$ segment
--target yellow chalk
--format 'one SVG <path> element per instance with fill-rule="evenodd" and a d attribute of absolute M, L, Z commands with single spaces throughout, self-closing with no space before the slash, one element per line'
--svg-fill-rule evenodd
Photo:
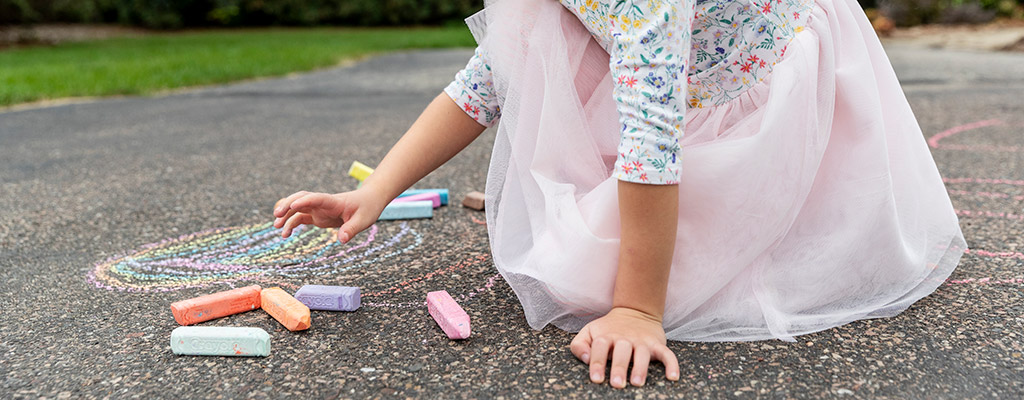
<path fill-rule="evenodd" d="M 373 173 L 374 169 L 367 166 L 357 161 L 354 161 L 351 166 L 349 170 L 349 175 L 355 178 L 361 182 L 365 180 L 369 175 Z"/>

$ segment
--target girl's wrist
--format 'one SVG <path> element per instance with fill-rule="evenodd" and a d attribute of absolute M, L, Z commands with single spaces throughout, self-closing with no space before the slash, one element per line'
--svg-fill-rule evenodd
<path fill-rule="evenodd" d="M 662 324 L 663 318 L 662 312 L 653 313 L 642 308 L 632 307 L 628 305 L 623 305 L 615 304 L 609 314 L 614 313 L 621 313 L 644 319 L 658 324 Z"/>
<path fill-rule="evenodd" d="M 366 195 L 378 203 L 386 204 L 395 198 L 390 193 L 390 191 L 371 180 L 368 177 L 356 191 L 368 194 Z"/>

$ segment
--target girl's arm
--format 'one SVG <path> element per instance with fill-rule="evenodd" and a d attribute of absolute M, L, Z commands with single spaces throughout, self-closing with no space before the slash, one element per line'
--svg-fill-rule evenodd
<path fill-rule="evenodd" d="M 613 301 L 613 307 L 629 308 L 645 314 L 660 323 L 663 315 L 669 274 L 676 241 L 678 222 L 678 185 L 649 185 L 618 181 L 619 210 L 622 236 L 619 254 L 619 266 L 616 277 Z"/>
<path fill-rule="evenodd" d="M 371 175 L 365 179 L 361 187 L 355 191 L 335 194 L 315 193 L 300 191 L 278 201 L 274 208 L 275 227 L 283 228 L 282 235 L 287 238 L 295 227 L 304 224 L 311 224 L 321 227 L 340 227 L 337 238 L 344 243 L 374 223 L 388 203 L 413 184 L 450 159 L 480 135 L 485 127 L 469 116 L 446 93 L 441 93 L 427 107 L 406 133 L 392 148 Z"/>
<path fill-rule="evenodd" d="M 659 360 L 664 364 L 667 379 L 675 380 L 679 379 L 679 366 L 675 355 L 667 346 L 662 322 L 669 275 L 675 244 L 678 221 L 678 185 L 650 185 L 619 181 L 618 188 L 621 235 L 618 266 L 613 297 L 613 308 L 608 314 L 587 324 L 572 341 L 569 349 L 582 361 L 589 364 L 590 378 L 594 383 L 604 382 L 606 363 L 611 360 L 610 382 L 613 387 L 622 388 L 626 386 L 627 367 L 632 359 L 633 366 L 629 383 L 639 387 L 645 383 L 650 359 Z"/>
<path fill-rule="evenodd" d="M 492 125 L 500 115 L 500 105 L 495 93 L 490 69 L 482 51 L 478 48 L 463 70 L 459 71 L 452 82 L 427 107 L 407 132 L 389 152 L 371 176 L 355 191 L 336 194 L 298 192 L 278 201 L 274 211 L 274 227 L 282 228 L 282 235 L 287 238 L 294 228 L 303 224 L 313 224 L 319 227 L 339 227 L 338 240 L 347 242 L 358 233 L 370 226 L 377 219 L 387 203 L 413 184 L 448 160 L 468 145 L 488 126 Z"/>
<path fill-rule="evenodd" d="M 388 200 L 393 199 L 418 181 L 450 159 L 467 146 L 481 134 L 485 128 L 468 115 L 445 93 L 441 93 L 428 106 L 403 137 L 394 145 L 371 175 L 364 180 L 362 188 L 371 188 Z"/>
<path fill-rule="evenodd" d="M 650 359 L 660 360 L 665 366 L 667 379 L 675 380 L 679 377 L 678 361 L 667 346 L 662 320 L 678 222 L 678 183 L 680 178 L 679 141 L 684 133 L 688 63 L 691 47 L 691 28 L 697 13 L 695 0 L 632 2 L 609 2 L 611 45 L 609 51 L 609 68 L 613 81 L 613 94 L 622 130 L 613 177 L 620 180 L 618 187 L 621 234 L 619 257 L 611 311 L 583 327 L 569 348 L 582 361 L 590 365 L 591 380 L 598 383 L 604 382 L 606 361 L 611 358 L 610 384 L 621 389 L 627 385 L 626 369 L 632 359 L 633 367 L 629 383 L 639 386 L 644 384 Z"/>

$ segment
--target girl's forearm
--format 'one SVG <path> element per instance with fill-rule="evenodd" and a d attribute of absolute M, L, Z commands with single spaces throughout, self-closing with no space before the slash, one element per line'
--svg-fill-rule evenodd
<path fill-rule="evenodd" d="M 676 235 L 678 224 L 678 185 L 650 185 L 618 181 L 618 192 L 622 239 L 620 244 L 619 261 L 614 290 L 613 306 L 631 308 L 645 313 L 660 320 L 663 315 L 669 274 L 676 242 Z"/>
<path fill-rule="evenodd" d="M 441 93 L 427 107 L 410 128 L 385 156 L 373 173 L 363 182 L 363 187 L 375 190 L 379 195 L 388 200 L 395 198 L 405 190 L 450 159 L 476 139 L 485 128 L 470 117 L 445 93 Z"/>

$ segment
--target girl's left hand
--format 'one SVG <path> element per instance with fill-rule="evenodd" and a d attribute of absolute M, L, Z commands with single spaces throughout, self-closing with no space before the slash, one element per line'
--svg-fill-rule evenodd
<path fill-rule="evenodd" d="M 633 366 L 630 383 L 635 386 L 644 386 L 650 359 L 659 360 L 664 364 L 667 379 L 674 381 L 679 379 L 679 366 L 676 356 L 666 345 L 666 339 L 661 320 L 646 313 L 626 307 L 615 307 L 606 315 L 585 325 L 571 342 L 570 349 L 575 356 L 583 362 L 589 364 L 590 378 L 593 383 L 603 383 L 605 376 L 605 366 L 611 354 L 610 385 L 616 388 L 626 388 L 626 369 L 632 359 Z"/>

